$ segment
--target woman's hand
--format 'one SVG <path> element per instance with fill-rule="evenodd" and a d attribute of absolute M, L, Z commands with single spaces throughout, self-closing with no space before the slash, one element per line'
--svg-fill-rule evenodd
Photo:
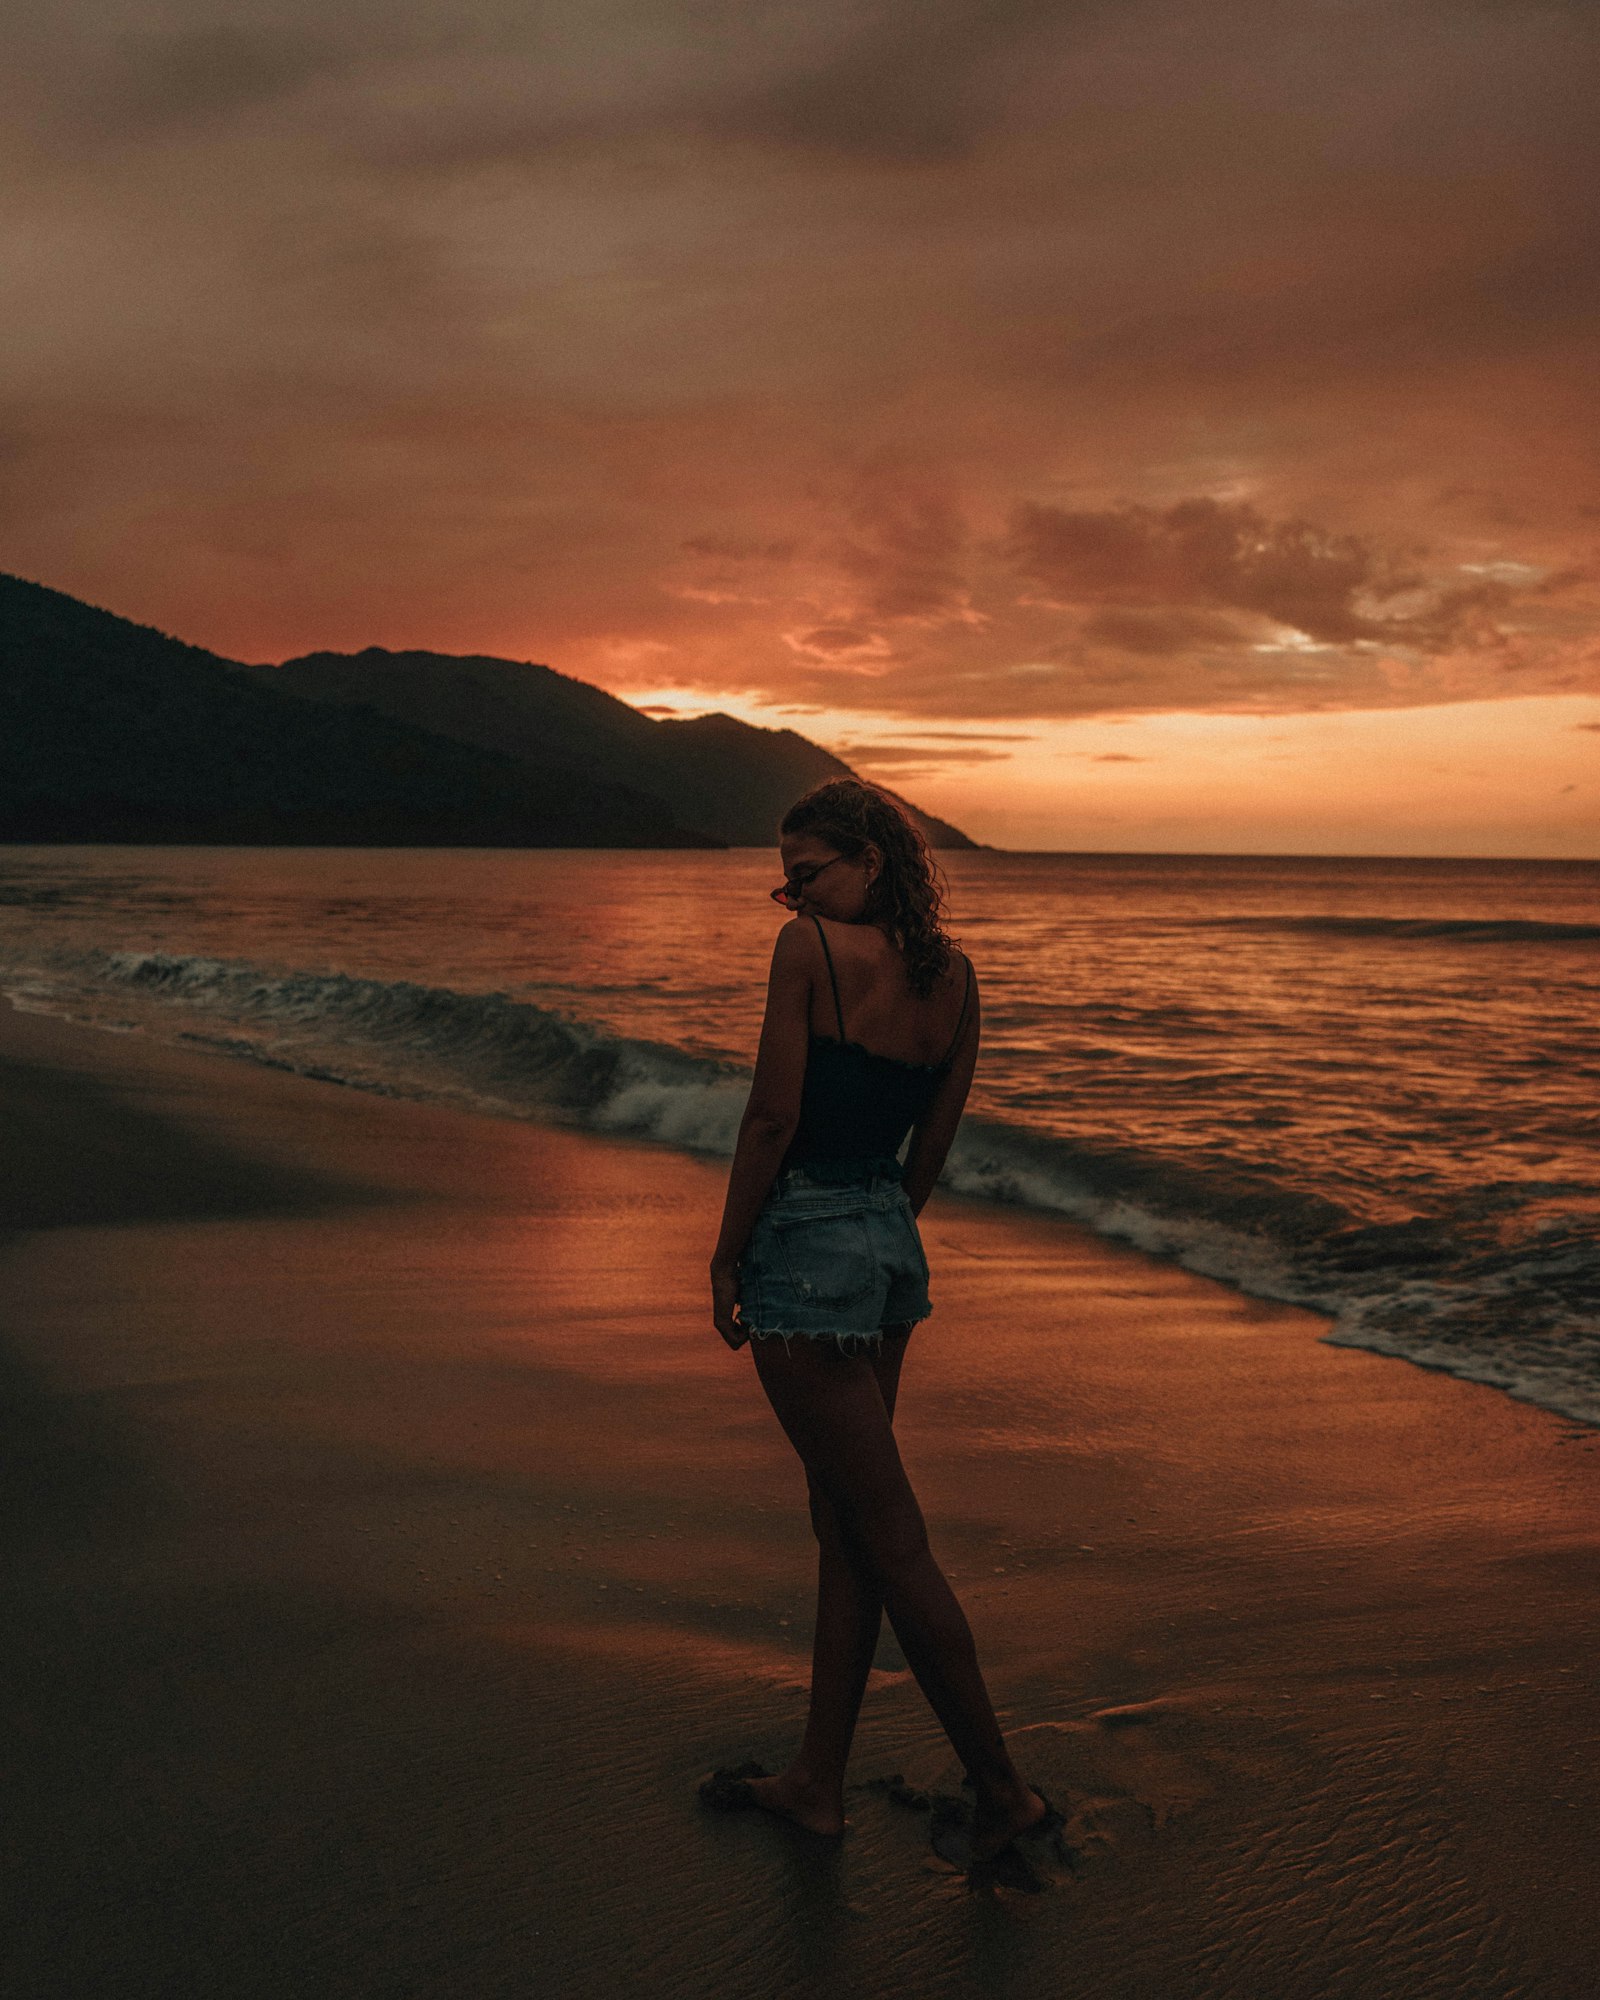
<path fill-rule="evenodd" d="M 713 1263 L 710 1271 L 712 1291 L 713 1318 L 716 1329 L 730 1348 L 736 1350 L 747 1342 L 749 1335 L 737 1318 L 738 1275 L 736 1266 Z"/>

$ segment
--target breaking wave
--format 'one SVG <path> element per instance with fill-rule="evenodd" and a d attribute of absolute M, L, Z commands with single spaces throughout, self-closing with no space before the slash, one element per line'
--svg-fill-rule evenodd
<path fill-rule="evenodd" d="M 663 1045 L 627 1040 L 501 993 L 473 994 L 406 981 L 387 982 L 333 973 L 271 972 L 239 962 L 141 952 L 103 955 L 104 976 L 121 987 L 266 1031 L 259 1042 L 228 1038 L 229 1051 L 321 1077 L 396 1094 L 451 1097 L 492 1113 L 551 1116 L 597 1130 L 624 1133 L 694 1150 L 731 1151 L 748 1084 L 747 1072 Z"/>
<path fill-rule="evenodd" d="M 1104 1140 L 969 1116 L 950 1157 L 945 1184 L 963 1195 L 1054 1212 L 1258 1295 L 1309 1306 L 1333 1317 L 1330 1340 L 1404 1356 L 1600 1424 L 1600 1249 L 1591 1188 L 1557 1183 L 1502 1183 L 1439 1202 L 1435 1212 L 1396 1222 L 1364 1219 L 1344 1202 L 1268 1176 Z M 74 999 L 45 981 L 12 988 L 18 1003 L 80 1013 L 95 993 L 182 1011 L 192 1022 L 179 1033 L 241 1057 L 387 1094 L 444 1098 L 496 1115 L 538 1117 L 700 1152 L 731 1153 L 750 1078 L 739 1065 L 615 1034 L 510 996 L 154 952 L 114 952 L 78 961 Z M 1452 925 L 1451 934 L 1551 932 L 1589 936 L 1586 925 Z M 1329 927 L 1347 919 L 1307 919 L 1284 927 Z"/>

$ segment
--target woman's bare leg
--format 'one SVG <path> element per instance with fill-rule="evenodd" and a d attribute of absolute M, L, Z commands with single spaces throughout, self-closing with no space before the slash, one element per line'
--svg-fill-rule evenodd
<path fill-rule="evenodd" d="M 773 1779 L 756 1781 L 753 1787 L 767 1805 L 819 1831 L 836 1832 L 844 1826 L 843 1787 L 849 1752 L 880 1636 L 883 1600 L 875 1583 L 851 1558 L 831 1502 L 808 1470 L 810 1512 L 818 1547 L 818 1579 L 808 1714 L 802 1742 L 789 1766 Z M 887 1417 L 892 1425 L 909 1325 L 886 1330 L 882 1348 L 870 1361 Z"/>
<path fill-rule="evenodd" d="M 829 1503 L 848 1559 L 861 1581 L 877 1590 L 908 1663 L 978 1790 L 977 1851 L 993 1852 L 1045 1814 L 1044 1804 L 1019 1776 L 1007 1750 L 981 1673 L 968 1621 L 929 1549 L 923 1517 L 901 1462 L 883 1392 L 871 1365 L 825 1341 L 753 1342 L 758 1375 L 780 1421 L 806 1466 L 809 1481 Z M 864 1598 L 857 1596 L 857 1637 L 865 1630 Z"/>

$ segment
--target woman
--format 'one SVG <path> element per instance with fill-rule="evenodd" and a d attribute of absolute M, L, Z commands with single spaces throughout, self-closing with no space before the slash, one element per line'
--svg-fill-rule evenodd
<path fill-rule="evenodd" d="M 810 1707 L 802 1743 L 790 1766 L 775 1776 L 719 1771 L 701 1790 L 710 1805 L 760 1807 L 821 1835 L 843 1834 L 845 1768 L 885 1609 L 906 1659 L 976 1788 L 971 1857 L 994 1858 L 1020 1834 L 1060 1825 L 1060 1815 L 1017 1774 L 994 1714 L 965 1616 L 929 1548 L 922 1515 L 899 1457 L 891 1422 L 910 1325 L 928 1314 L 927 1269 L 915 1221 L 944 1164 L 969 1090 L 979 1043 L 978 990 L 970 964 L 945 935 L 934 865 L 920 833 L 888 795 L 848 777 L 814 788 L 783 819 L 780 851 L 786 880 L 772 895 L 797 914 L 777 937 L 751 1095 L 741 1124 L 711 1276 L 715 1325 L 731 1348 L 750 1338 L 760 1382 L 805 1468 L 820 1554 Z M 895 1155 L 911 1132 L 904 1169 Z"/>

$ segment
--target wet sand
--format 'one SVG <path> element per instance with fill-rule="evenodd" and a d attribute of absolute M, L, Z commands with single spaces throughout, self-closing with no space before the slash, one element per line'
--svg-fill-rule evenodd
<path fill-rule="evenodd" d="M 1044 1893 L 976 1892 L 928 1851 L 928 1822 L 881 1783 L 951 1790 L 958 1772 L 887 1639 L 858 1742 L 847 1841 L 827 1850 L 760 1819 L 703 1816 L 692 1787 L 713 1762 L 782 1758 L 796 1737 L 807 1655 L 811 1555 L 800 1475 L 741 1356 L 710 1331 L 702 1277 L 723 1171 L 667 1152 L 375 1098 L 206 1055 L 0 1014 L 0 1414 L 10 1891 L 0 1982 L 7 1996 L 429 1996 L 849 1996 L 979 1994 L 1130 2000 L 1591 1999 L 1600 1949 L 1594 1772 L 1600 1744 L 1600 1434 L 1454 1378 L 1319 1342 L 1315 1316 L 1257 1303 L 1047 1219 L 938 1199 L 926 1217 L 937 1313 L 912 1339 L 900 1417 L 905 1453 L 1026 1767 L 1069 1810 L 1072 1859 L 1048 1857 Z"/>

